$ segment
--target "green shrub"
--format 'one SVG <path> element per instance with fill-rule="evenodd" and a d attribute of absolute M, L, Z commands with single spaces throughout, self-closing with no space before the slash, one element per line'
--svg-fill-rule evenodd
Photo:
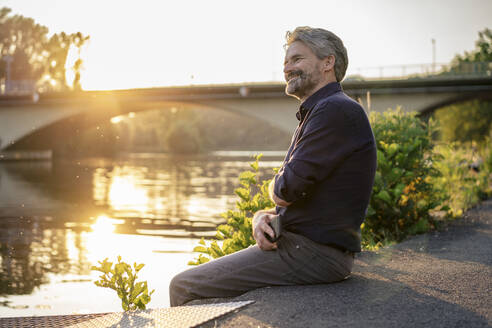
<path fill-rule="evenodd" d="M 374 112 L 369 116 L 377 144 L 377 168 L 372 196 L 365 221 L 362 227 L 362 243 L 364 247 L 369 248 L 376 247 L 392 241 L 399 241 L 409 234 L 427 231 L 433 224 L 430 211 L 440 205 L 446 197 L 445 193 L 435 187 L 432 183 L 432 178 L 441 175 L 434 165 L 438 155 L 433 153 L 431 137 L 435 130 L 434 122 L 426 123 L 417 118 L 414 113 L 404 113 L 399 109 L 379 113 Z"/>
<path fill-rule="evenodd" d="M 492 148 L 487 144 L 479 150 L 475 144 L 461 144 L 456 142 L 449 144 L 442 144 L 436 147 L 436 152 L 440 154 L 440 160 L 435 163 L 437 169 L 441 172 L 441 176 L 433 177 L 433 184 L 441 186 L 449 195 L 446 204 L 450 209 L 448 214 L 452 217 L 459 217 L 465 211 L 487 197 L 491 194 L 490 186 L 491 180 L 490 180 L 492 164 Z M 469 168 L 474 163 L 478 172 Z"/>
<path fill-rule="evenodd" d="M 190 261 L 188 265 L 197 265 L 208 262 L 212 258 L 217 258 L 237 251 L 248 247 L 256 243 L 253 237 L 252 230 L 252 219 L 254 214 L 258 211 L 264 209 L 271 208 L 275 205 L 269 196 L 268 187 L 270 180 L 266 180 L 260 181 L 259 174 L 259 161 L 263 155 L 256 155 L 254 163 L 250 163 L 251 170 L 240 173 L 239 178 L 240 187 L 234 190 L 239 199 L 236 203 L 236 210 L 230 210 L 222 214 L 228 223 L 221 225 L 217 228 L 216 239 L 207 244 L 203 238 L 199 243 L 201 244 L 193 249 L 200 254 L 194 261 Z"/>
<path fill-rule="evenodd" d="M 492 142 L 491 138 L 488 138 L 484 144 L 483 148 L 481 150 L 481 154 L 483 161 L 482 168 L 488 173 L 489 181 L 489 189 L 490 187 L 491 178 L 492 172 Z"/>

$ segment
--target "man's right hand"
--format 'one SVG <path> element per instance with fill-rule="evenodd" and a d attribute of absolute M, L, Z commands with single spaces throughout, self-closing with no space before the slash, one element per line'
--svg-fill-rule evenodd
<path fill-rule="evenodd" d="M 271 243 L 264 235 L 265 233 L 269 234 L 273 239 L 275 235 L 273 230 L 269 224 L 273 219 L 276 215 L 275 209 L 270 210 L 262 210 L 257 212 L 254 216 L 252 222 L 253 236 L 257 244 L 261 249 L 266 251 L 273 250 L 277 249 L 277 243 Z"/>

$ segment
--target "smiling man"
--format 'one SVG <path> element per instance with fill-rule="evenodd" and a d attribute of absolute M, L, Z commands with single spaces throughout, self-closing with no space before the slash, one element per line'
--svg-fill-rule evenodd
<path fill-rule="evenodd" d="M 364 219 L 373 184 L 376 167 L 376 146 L 371 128 L 363 108 L 344 93 L 340 84 L 345 74 L 348 63 L 347 52 L 341 40 L 331 32 L 320 28 L 299 27 L 285 36 L 287 40 L 284 67 L 287 94 L 299 99 L 301 104 L 296 115 L 299 123 L 282 166 L 270 185 L 270 194 L 277 208 L 257 212 L 253 219 L 253 235 L 258 245 L 212 261 L 177 275 L 170 284 L 171 306 L 181 305 L 193 299 L 237 296 L 249 290 L 267 286 L 315 284 L 335 282 L 345 279 L 351 273 L 355 252 L 360 252 L 360 226 Z M 264 234 L 275 237 L 270 222 L 276 218 L 280 219 L 282 229 L 281 238 L 273 243 Z"/>

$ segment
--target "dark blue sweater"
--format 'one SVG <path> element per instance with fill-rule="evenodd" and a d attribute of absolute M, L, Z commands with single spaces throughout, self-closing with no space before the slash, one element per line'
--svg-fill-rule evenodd
<path fill-rule="evenodd" d="M 371 195 L 377 163 L 375 139 L 367 117 L 362 107 L 343 92 L 339 83 L 333 82 L 323 87 L 301 104 L 297 117 L 300 121 L 282 166 L 275 178 L 274 192 L 280 198 L 292 204 L 287 207 L 277 207 L 277 212 L 281 217 L 283 229 L 303 235 L 316 242 L 331 245 L 354 252 L 360 251 L 360 226 L 364 219 Z"/>

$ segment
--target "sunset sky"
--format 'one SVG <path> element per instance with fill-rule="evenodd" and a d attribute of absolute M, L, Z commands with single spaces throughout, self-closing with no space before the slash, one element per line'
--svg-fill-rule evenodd
<path fill-rule="evenodd" d="M 10 7 L 14 13 L 33 18 L 39 23 L 48 27 L 51 33 L 64 31 L 70 33 L 79 31 L 92 37 L 83 52 L 84 66 L 81 83 L 84 89 L 107 89 L 211 83 L 282 81 L 283 48 L 285 32 L 301 25 L 326 28 L 339 35 L 347 47 L 350 61 L 348 74 L 357 74 L 359 69 L 383 66 L 432 63 L 432 38 L 436 40 L 436 63 L 447 63 L 458 53 L 473 49 L 479 31 L 487 27 L 492 28 L 492 0 L 432 0 L 398 1 L 394 0 L 296 1 L 284 0 L 280 1 L 254 0 L 244 1 L 224 0 L 135 1 L 95 0 L 78 1 L 70 0 L 0 0 L 0 7 Z"/>

